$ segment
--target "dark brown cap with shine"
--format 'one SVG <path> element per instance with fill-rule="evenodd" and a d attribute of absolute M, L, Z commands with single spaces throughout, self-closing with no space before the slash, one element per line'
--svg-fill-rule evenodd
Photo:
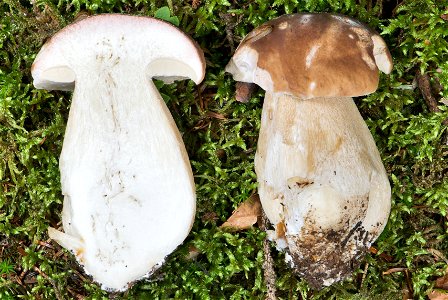
<path fill-rule="evenodd" d="M 282 92 L 304 98 L 344 96 L 357 96 L 369 94 L 376 90 L 379 78 L 378 69 L 388 74 L 392 68 L 392 59 L 385 43 L 378 34 L 363 24 L 351 18 L 345 16 L 323 13 L 318 14 L 300 14 L 286 15 L 270 21 L 259 27 L 247 35 L 238 48 L 234 57 L 244 48 L 248 47 L 258 54 L 257 67 L 263 72 L 268 72 L 272 81 L 273 92 Z"/>

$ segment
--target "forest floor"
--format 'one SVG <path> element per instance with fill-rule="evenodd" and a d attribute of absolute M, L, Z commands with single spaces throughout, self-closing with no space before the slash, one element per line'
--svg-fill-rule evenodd
<path fill-rule="evenodd" d="M 263 276 L 263 244 L 266 234 L 256 225 L 247 230 L 232 232 L 220 227 L 238 206 L 256 192 L 257 186 L 253 162 L 260 124 L 263 90 L 257 89 L 248 103 L 235 102 L 235 82 L 223 70 L 242 38 L 253 29 L 269 20 L 286 13 L 311 12 L 341 13 L 358 19 L 378 31 L 387 43 L 394 60 L 394 69 L 390 75 L 381 74 L 378 92 L 354 99 L 376 142 L 392 186 L 392 211 L 386 228 L 350 279 L 318 291 L 314 290 L 285 264 L 284 255 L 268 244 L 273 255 L 276 295 L 280 299 L 448 299 L 446 271 L 448 260 L 447 210 L 448 206 L 448 150 L 447 141 L 448 99 L 448 0 L 345 0 L 278 0 L 270 2 L 262 0 L 235 1 L 227 0 L 158 1 L 154 0 L 0 0 L 0 299 L 264 299 L 267 289 Z M 197 86 L 187 81 L 166 85 L 156 83 L 181 132 L 191 162 L 197 190 L 197 212 L 192 231 L 185 241 L 167 260 L 156 276 L 137 282 L 127 292 L 111 294 L 104 291 L 85 274 L 72 255 L 48 238 L 47 226 L 60 227 L 63 196 L 61 192 L 58 162 L 70 105 L 71 93 L 37 90 L 33 87 L 30 67 L 37 53 L 47 39 L 80 16 L 112 12 L 154 17 L 158 9 L 167 6 L 172 16 L 158 15 L 163 18 L 168 17 L 195 40 L 205 52 L 207 71 L 204 81 Z"/>

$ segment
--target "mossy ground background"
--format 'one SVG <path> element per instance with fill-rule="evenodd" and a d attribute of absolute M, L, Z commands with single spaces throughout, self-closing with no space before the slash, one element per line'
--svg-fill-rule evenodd
<path fill-rule="evenodd" d="M 263 283 L 262 244 L 265 234 L 256 228 L 238 233 L 226 232 L 218 228 L 239 204 L 256 191 L 256 178 L 253 167 L 263 94 L 259 90 L 247 105 L 233 101 L 234 82 L 223 70 L 234 49 L 244 35 L 263 22 L 285 13 L 306 12 L 337 12 L 357 18 L 379 31 L 389 46 L 396 65 L 389 76 L 382 75 L 378 93 L 355 100 L 375 138 L 393 187 L 392 212 L 385 231 L 374 245 L 383 255 L 368 254 L 359 269 L 351 279 L 318 292 L 310 290 L 307 284 L 291 272 L 283 262 L 283 255 L 274 251 L 278 296 L 282 299 L 401 299 L 404 290 L 408 290 L 412 298 L 424 299 L 433 286 L 434 279 L 444 274 L 448 255 L 447 223 L 448 193 L 446 126 L 442 122 L 448 118 L 448 112 L 442 101 L 448 97 L 448 0 L 347 0 L 343 1 L 321 0 L 232 1 L 222 0 L 165 1 L 73 0 L 0 0 L 0 299 L 165 299 L 263 299 L 266 288 Z M 62 208 L 58 164 L 70 103 L 70 93 L 35 90 L 31 83 L 30 67 L 36 54 L 47 38 L 82 14 L 91 14 L 115 12 L 151 16 L 162 6 L 167 6 L 179 20 L 179 26 L 197 41 L 205 52 L 207 63 L 207 76 L 198 87 L 189 82 L 159 86 L 183 136 L 191 161 L 196 182 L 198 206 L 194 226 L 187 240 L 169 258 L 159 273 L 150 280 L 139 281 L 126 293 L 110 295 L 98 288 L 79 268 L 71 255 L 49 240 L 46 231 L 48 225 L 57 226 Z M 435 100 L 439 101 L 439 112 L 430 111 L 415 81 L 419 72 L 428 76 Z M 202 252 L 194 261 L 186 259 L 189 249 L 194 246 Z M 382 272 L 397 267 L 404 269 L 387 275 Z"/>

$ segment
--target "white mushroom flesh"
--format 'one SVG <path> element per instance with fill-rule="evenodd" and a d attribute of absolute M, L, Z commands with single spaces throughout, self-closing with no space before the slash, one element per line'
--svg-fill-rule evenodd
<path fill-rule="evenodd" d="M 162 77 L 170 81 L 181 78 L 191 78 L 199 83 L 203 77 L 203 57 L 191 40 L 173 26 L 154 19 L 119 15 L 102 15 L 82 20 L 62 30 L 39 53 L 33 67 L 33 74 L 36 88 L 63 89 L 75 86 L 60 161 L 61 180 L 64 203 L 62 218 L 65 233 L 49 228 L 50 237 L 75 254 L 78 261 L 90 275 L 107 290 L 125 290 L 131 282 L 139 279 L 158 268 L 167 256 L 186 238 L 192 225 L 195 212 L 195 188 L 191 169 L 182 139 L 170 113 L 150 77 Z"/>

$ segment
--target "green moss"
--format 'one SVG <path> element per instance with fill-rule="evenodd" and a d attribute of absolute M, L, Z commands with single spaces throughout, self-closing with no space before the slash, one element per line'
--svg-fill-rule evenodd
<path fill-rule="evenodd" d="M 159 8 L 168 6 L 172 15 L 178 18 L 180 27 L 194 38 L 205 51 L 207 62 L 207 76 L 198 88 L 190 82 L 167 85 L 157 83 L 183 135 L 193 168 L 197 188 L 198 208 L 194 227 L 187 241 L 170 256 L 163 268 L 149 280 L 144 280 L 136 284 L 127 293 L 112 295 L 117 299 L 189 299 L 263 299 L 265 290 L 262 279 L 262 241 L 265 235 L 257 229 L 239 233 L 224 232 L 217 227 L 230 215 L 234 208 L 256 190 L 256 178 L 253 167 L 263 94 L 259 90 L 248 104 L 235 103 L 233 99 L 234 81 L 222 71 L 231 55 L 231 51 L 250 30 L 266 21 L 282 14 L 306 11 L 338 12 L 357 18 L 380 31 L 391 49 L 395 64 L 392 75 L 382 76 L 378 92 L 356 101 L 374 136 L 391 180 L 393 191 L 393 205 L 390 221 L 374 247 L 392 257 L 390 262 L 378 255 L 367 255 L 361 269 L 349 280 L 318 292 L 313 291 L 284 264 L 282 254 L 273 250 L 276 263 L 278 297 L 282 299 L 399 299 L 403 288 L 412 289 L 415 299 L 424 299 L 435 278 L 444 272 L 448 253 L 447 223 L 448 197 L 448 147 L 444 145 L 448 110 L 441 104 L 439 113 L 429 111 L 421 94 L 414 83 L 417 72 L 426 73 L 433 84 L 435 99 L 448 98 L 448 61 L 448 0 L 408 0 L 395 7 L 393 1 L 276 0 L 270 3 L 263 0 L 239 1 L 211 0 L 187 2 L 182 1 L 66 0 L 41 0 L 35 1 L 3 0 L 0 4 L 0 160 L 0 299 L 34 299 L 75 298 L 78 294 L 90 299 L 107 299 L 107 293 L 102 291 L 83 274 L 71 255 L 55 244 L 47 245 L 46 227 L 59 221 L 62 202 L 59 180 L 58 160 L 70 103 L 70 94 L 37 90 L 32 87 L 30 69 L 34 57 L 46 39 L 75 18 L 80 12 L 95 13 L 116 12 L 153 16 Z M 202 251 L 195 260 L 185 258 L 192 245 Z M 382 273 L 393 267 L 406 267 L 408 272 Z"/>

